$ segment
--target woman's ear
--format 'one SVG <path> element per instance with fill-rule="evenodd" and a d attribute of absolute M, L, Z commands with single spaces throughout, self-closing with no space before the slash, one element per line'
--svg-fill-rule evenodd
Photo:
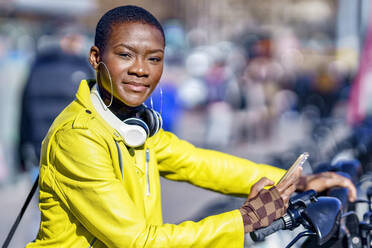
<path fill-rule="evenodd" d="M 93 69 L 97 71 L 98 70 L 99 62 L 101 61 L 100 58 L 100 51 L 98 47 L 96 46 L 92 46 L 89 53 L 89 62 L 93 68 Z"/>

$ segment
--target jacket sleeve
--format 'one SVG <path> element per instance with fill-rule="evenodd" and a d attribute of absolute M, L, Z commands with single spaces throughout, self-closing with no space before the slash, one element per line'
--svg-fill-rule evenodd
<path fill-rule="evenodd" d="M 107 246 L 112 248 L 119 247 L 243 247 L 244 241 L 244 230 L 242 218 L 240 212 L 236 210 L 205 218 L 199 222 L 186 221 L 178 225 L 169 224 L 153 225 L 148 224 L 141 212 L 137 210 L 121 181 L 115 175 L 107 144 L 102 137 L 87 129 L 72 129 L 65 131 L 60 131 L 51 142 L 49 155 L 50 161 L 48 179 L 54 182 L 54 191 L 75 217 L 88 231 Z"/>
<path fill-rule="evenodd" d="M 245 195 L 249 194 L 251 186 L 261 178 L 265 176 L 276 183 L 286 171 L 273 166 L 251 162 L 252 161 L 216 151 L 198 148 L 187 142 L 178 138 L 173 134 L 162 130 L 153 140 L 159 165 L 159 169 L 162 175 L 169 179 L 187 181 L 195 185 L 227 194 L 241 194 Z"/>

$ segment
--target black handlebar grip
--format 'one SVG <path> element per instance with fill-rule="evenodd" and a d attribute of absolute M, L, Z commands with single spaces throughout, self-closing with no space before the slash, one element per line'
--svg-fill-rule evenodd
<path fill-rule="evenodd" d="M 257 242 L 258 241 L 263 241 L 265 237 L 277 231 L 285 228 L 285 226 L 286 226 L 283 218 L 276 219 L 273 223 L 266 227 L 261 228 L 250 233 L 250 235 L 253 241 Z"/>

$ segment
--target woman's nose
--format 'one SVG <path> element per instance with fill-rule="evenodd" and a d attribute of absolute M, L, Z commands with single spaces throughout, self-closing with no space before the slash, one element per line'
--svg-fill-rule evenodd
<path fill-rule="evenodd" d="M 130 67 L 128 71 L 129 74 L 131 75 L 135 75 L 139 77 L 147 77 L 149 73 L 148 70 L 148 68 L 145 61 L 143 59 L 137 58 Z"/>

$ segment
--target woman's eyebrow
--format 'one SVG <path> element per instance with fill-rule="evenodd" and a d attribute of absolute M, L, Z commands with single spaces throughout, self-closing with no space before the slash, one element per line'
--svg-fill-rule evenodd
<path fill-rule="evenodd" d="M 113 47 L 124 47 L 130 50 L 135 52 L 136 50 L 136 49 L 128 45 L 121 43 L 118 44 Z"/>
<path fill-rule="evenodd" d="M 152 49 L 154 50 L 150 50 L 149 53 L 155 53 L 159 52 L 164 53 L 164 50 L 162 49 Z"/>
<path fill-rule="evenodd" d="M 135 52 L 138 50 L 136 49 L 135 48 L 131 46 L 126 44 L 121 43 L 116 46 L 114 47 L 119 47 L 121 46 L 126 48 L 134 52 Z M 146 53 L 155 53 L 159 52 L 164 53 L 164 49 L 159 48 L 157 49 L 151 49 Z"/>

